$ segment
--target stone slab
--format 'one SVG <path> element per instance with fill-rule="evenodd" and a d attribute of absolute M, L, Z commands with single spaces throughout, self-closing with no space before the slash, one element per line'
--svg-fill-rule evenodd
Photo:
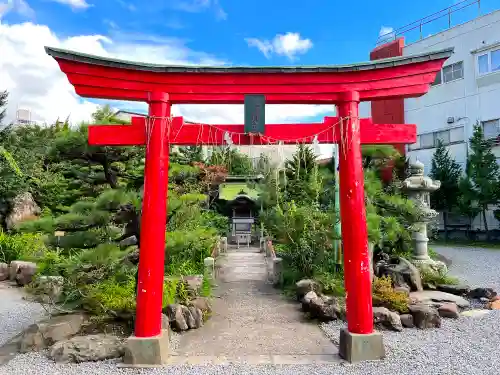
<path fill-rule="evenodd" d="M 477 309 L 474 309 L 470 310 L 464 311 L 460 314 L 463 316 L 475 318 L 479 318 L 490 313 L 491 311 L 489 310 Z"/>
<path fill-rule="evenodd" d="M 424 303 L 432 301 L 435 302 L 451 302 L 456 303 L 458 307 L 465 308 L 470 307 L 470 302 L 464 298 L 453 294 L 439 291 L 435 290 L 427 290 L 425 291 L 411 292 L 409 296 L 415 303 Z"/>
<path fill-rule="evenodd" d="M 163 366 L 167 364 L 168 362 L 170 352 L 169 341 L 169 334 L 163 330 L 159 336 L 145 338 L 132 336 L 128 338 L 125 344 L 125 355 L 124 355 L 122 367 L 146 367 Z"/>
<path fill-rule="evenodd" d="M 340 338 L 339 353 L 340 357 L 351 363 L 355 363 L 363 361 L 379 360 L 385 358 L 385 351 L 382 334 L 376 331 L 370 334 L 356 334 L 350 332 L 345 328 L 340 331 Z"/>

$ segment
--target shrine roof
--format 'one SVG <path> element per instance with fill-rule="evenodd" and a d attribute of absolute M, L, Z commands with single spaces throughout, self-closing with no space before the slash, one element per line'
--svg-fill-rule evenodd
<path fill-rule="evenodd" d="M 378 60 L 353 64 L 341 65 L 305 66 L 208 66 L 186 65 L 169 65 L 146 63 L 104 57 L 50 47 L 45 47 L 46 53 L 56 59 L 71 61 L 101 66 L 126 69 L 163 73 L 305 73 L 350 72 L 367 70 L 380 69 L 427 61 L 446 59 L 451 56 L 453 52 L 453 48 L 449 48 L 430 52 L 406 56 L 382 59 Z"/>

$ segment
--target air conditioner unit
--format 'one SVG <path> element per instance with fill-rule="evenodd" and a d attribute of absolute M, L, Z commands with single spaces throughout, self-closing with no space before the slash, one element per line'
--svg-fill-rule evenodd
<path fill-rule="evenodd" d="M 455 122 L 455 118 L 453 117 L 447 117 L 447 123 L 450 124 L 454 123 Z"/>

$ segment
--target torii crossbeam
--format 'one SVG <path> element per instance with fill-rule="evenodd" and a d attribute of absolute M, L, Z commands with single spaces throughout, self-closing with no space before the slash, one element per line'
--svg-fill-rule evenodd
<path fill-rule="evenodd" d="M 335 120 L 326 119 L 323 124 L 268 125 L 265 136 L 281 140 L 307 138 L 325 129 L 317 138 L 320 143 L 339 143 L 339 163 L 341 216 L 348 329 L 341 332 L 339 354 L 350 362 L 384 357 L 382 336 L 373 329 L 371 285 L 363 175 L 360 144 L 365 143 L 413 143 L 415 139 L 415 126 L 395 125 L 373 125 L 369 119 L 358 119 L 358 102 L 397 98 L 417 97 L 425 94 L 446 60 L 452 53 L 452 49 L 343 66 L 293 67 L 210 67 L 154 65 L 106 58 L 46 47 L 47 53 L 55 58 L 79 95 L 96 98 L 143 101 L 149 104 L 149 121 L 135 119 L 131 127 L 92 127 L 89 135 L 90 143 L 111 145 L 132 144 L 147 144 L 145 182 L 142 214 L 137 306 L 134 335 L 129 339 L 125 363 L 161 366 L 166 360 L 168 339 L 161 331 L 162 292 L 164 273 L 166 206 L 168 178 L 168 142 L 187 145 L 194 141 L 204 144 L 222 144 L 223 131 L 216 131 L 212 134 L 198 135 L 199 126 L 184 124 L 177 118 L 170 122 L 171 104 L 243 104 L 246 94 L 262 94 L 267 104 L 336 104 L 338 116 L 343 120 L 338 130 L 326 131 Z M 232 137 L 233 143 L 258 144 L 258 136 Z M 219 125 L 233 134 L 235 129 L 243 130 L 242 125 Z"/>
<path fill-rule="evenodd" d="M 280 142 L 284 144 L 311 143 L 315 140 L 322 144 L 337 144 L 341 138 L 340 117 L 325 117 L 323 123 L 267 124 L 263 135 L 250 135 L 244 134 L 244 125 L 226 124 L 206 124 L 185 122 L 183 117 L 173 117 L 171 121 L 170 132 L 165 134 L 166 140 L 170 145 L 224 145 L 227 141 L 227 135 L 231 138 L 233 145 L 271 145 Z M 89 144 L 110 146 L 115 145 L 145 145 L 147 137 L 147 117 L 132 117 L 131 125 L 95 125 L 89 126 Z M 410 144 L 416 142 L 416 125 L 408 124 L 373 124 L 371 118 L 360 118 L 360 144 Z M 154 119 L 150 119 L 150 123 L 154 123 Z"/>

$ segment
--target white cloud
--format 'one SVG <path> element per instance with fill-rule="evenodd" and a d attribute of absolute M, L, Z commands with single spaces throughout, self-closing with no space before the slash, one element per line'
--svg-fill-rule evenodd
<path fill-rule="evenodd" d="M 395 37 L 394 29 L 393 27 L 385 26 L 381 26 L 379 33 L 379 41 L 382 42 L 390 41 L 394 39 Z"/>
<path fill-rule="evenodd" d="M 227 20 L 227 14 L 222 7 L 219 2 L 219 0 L 177 0 L 173 6 L 175 9 L 191 13 L 197 13 L 205 11 L 210 9 L 214 11 L 215 15 L 218 20 Z"/>
<path fill-rule="evenodd" d="M 285 34 L 277 34 L 271 41 L 254 38 L 249 38 L 245 39 L 247 43 L 250 47 L 255 47 L 261 51 L 267 58 L 270 58 L 271 54 L 286 56 L 291 60 L 295 59 L 297 55 L 305 53 L 314 46 L 310 39 L 303 39 L 299 33 L 288 32 Z"/>
<path fill-rule="evenodd" d="M 62 4 L 70 6 L 71 8 L 75 10 L 86 9 L 90 7 L 91 5 L 85 0 L 50 0 L 61 4 Z"/>
<path fill-rule="evenodd" d="M 25 0 L 6 0 L 6 2 L 0 2 L 0 20 L 5 15 L 10 12 L 14 12 L 24 17 L 29 18 L 35 18 L 35 13 L 34 11 Z"/>
<path fill-rule="evenodd" d="M 137 34 L 80 35 L 63 38 L 58 36 L 45 25 L 39 25 L 28 22 L 14 25 L 4 24 L 0 20 L 0 48 L 2 55 L 0 62 L 0 91 L 9 90 L 8 120 L 14 120 L 17 107 L 31 109 L 33 121 L 52 123 L 58 118 L 64 119 L 69 115 L 73 123 L 89 119 L 97 105 L 92 101 L 78 97 L 55 61 L 45 53 L 43 46 L 64 48 L 107 57 L 115 57 L 138 61 L 168 64 L 181 64 L 220 65 L 228 62 L 220 60 L 209 54 L 189 49 L 183 41 L 179 39 Z M 174 114 L 184 116 L 189 120 L 207 123 L 242 123 L 244 118 L 242 105 L 181 105 L 173 107 Z M 313 116 L 332 114 L 333 106 L 269 105 L 266 109 L 266 120 L 271 123 L 300 121 Z M 144 103 L 112 102 L 113 106 L 124 109 L 147 109 Z"/>

